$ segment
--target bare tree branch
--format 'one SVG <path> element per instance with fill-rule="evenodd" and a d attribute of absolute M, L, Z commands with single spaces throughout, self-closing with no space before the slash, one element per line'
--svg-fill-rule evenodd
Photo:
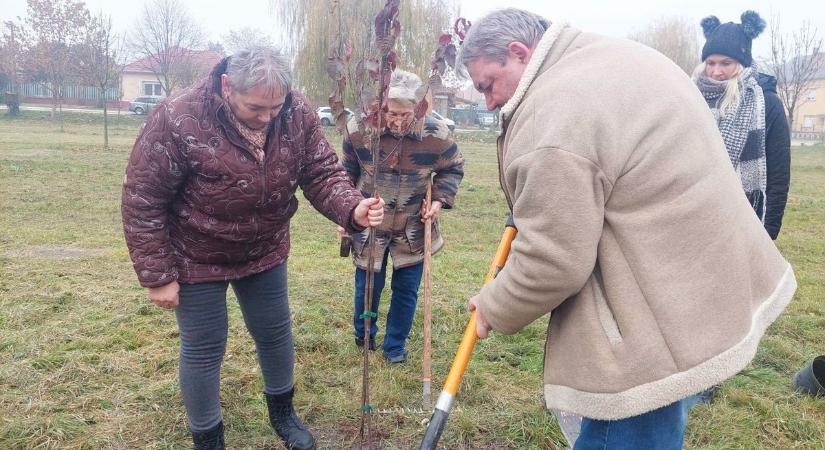
<path fill-rule="evenodd" d="M 20 100 L 18 88 L 18 79 L 23 51 L 22 34 L 22 26 L 10 20 L 2 22 L 2 33 L 0 36 L 0 79 L 5 78 L 10 90 L 13 95 L 11 98 L 6 97 L 6 102 L 9 106 L 9 115 L 15 115 L 19 114 L 19 106 Z"/>
<path fill-rule="evenodd" d="M 200 47 L 203 41 L 203 34 L 199 26 L 192 20 L 184 6 L 177 0 L 155 0 L 144 4 L 143 14 L 136 22 L 131 40 L 137 54 L 146 60 L 146 69 L 152 71 L 167 96 L 171 94 L 175 88 L 191 81 L 192 51 Z"/>
<path fill-rule="evenodd" d="M 793 131 L 796 112 L 808 101 L 806 94 L 811 88 L 819 71 L 825 67 L 825 57 L 821 53 L 823 40 L 818 37 L 818 30 L 807 21 L 803 23 L 802 27 L 788 35 L 782 34 L 779 27 L 780 19 L 779 14 L 774 14 L 770 23 L 771 46 L 771 57 L 766 68 L 777 80 L 778 94 L 788 113 L 789 128 Z"/>
<path fill-rule="evenodd" d="M 56 108 L 62 109 L 66 85 L 76 76 L 77 50 L 82 44 L 87 29 L 91 20 L 91 16 L 83 3 L 72 0 L 28 0 L 25 34 L 30 42 L 26 60 L 27 70 L 31 77 L 41 83 L 48 91 L 52 98 L 52 117 Z"/>
<path fill-rule="evenodd" d="M 108 112 L 107 91 L 114 85 L 118 84 L 118 79 L 120 75 L 120 66 L 118 62 L 118 46 L 121 41 L 112 31 L 111 17 L 100 12 L 97 16 L 93 17 L 87 30 L 84 44 L 78 56 L 78 65 L 85 82 L 97 88 L 104 112 L 104 146 L 108 148 Z"/>
<path fill-rule="evenodd" d="M 274 42 L 271 36 L 262 30 L 250 27 L 245 27 L 238 29 L 230 29 L 228 33 L 221 35 L 221 40 L 228 54 L 232 54 L 240 50 L 258 46 L 272 46 Z"/>
<path fill-rule="evenodd" d="M 691 74 L 699 62 L 700 51 L 698 27 L 686 18 L 678 17 L 660 18 L 641 31 L 630 34 L 628 38 L 646 45 L 662 53 L 674 62 L 687 73 Z"/>

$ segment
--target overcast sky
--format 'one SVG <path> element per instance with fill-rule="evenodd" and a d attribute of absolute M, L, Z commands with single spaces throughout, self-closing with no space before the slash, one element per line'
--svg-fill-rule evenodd
<path fill-rule="evenodd" d="M 505 5 L 526 9 L 542 15 L 552 20 L 565 19 L 578 28 L 612 36 L 625 37 L 631 32 L 643 29 L 653 21 L 661 17 L 680 16 L 697 23 L 706 15 L 716 15 L 724 22 L 732 21 L 739 22 L 739 17 L 746 8 L 756 10 L 765 20 L 770 20 L 772 14 L 779 13 L 781 19 L 780 26 L 785 33 L 798 29 L 806 19 L 819 29 L 819 36 L 825 36 L 825 0 L 761 0 L 737 1 L 701 0 L 586 0 L 561 1 L 541 0 L 461 0 L 461 14 L 471 20 L 479 18 L 487 12 Z M 185 4 L 193 18 L 202 25 L 211 40 L 217 40 L 230 29 L 249 27 L 271 30 L 275 23 L 267 0 L 180 0 Z M 113 1 L 109 0 L 86 0 L 87 6 L 93 13 L 102 10 L 111 16 L 116 30 L 125 30 L 132 26 L 143 8 L 144 0 Z M 7 20 L 26 16 L 26 0 L 2 0 L 0 19 Z M 767 57 L 770 47 L 767 31 L 754 41 L 754 55 Z M 300 1 L 323 1 L 319 0 L 295 0 Z"/>

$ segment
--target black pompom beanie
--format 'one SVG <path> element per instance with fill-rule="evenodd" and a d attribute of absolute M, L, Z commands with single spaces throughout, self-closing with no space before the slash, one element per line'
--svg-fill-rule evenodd
<path fill-rule="evenodd" d="M 735 59 L 747 68 L 752 65 L 752 40 L 764 30 L 766 23 L 755 11 L 746 11 L 741 16 L 741 24 L 730 22 L 722 24 L 716 16 L 710 16 L 703 19 L 701 24 L 706 41 L 702 51 L 702 61 L 704 62 L 707 57 L 714 54 L 721 54 Z"/>

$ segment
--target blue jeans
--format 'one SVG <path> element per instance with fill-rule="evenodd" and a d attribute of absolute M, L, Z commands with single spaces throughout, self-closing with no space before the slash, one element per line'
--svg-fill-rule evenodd
<path fill-rule="evenodd" d="M 639 449 L 678 450 L 682 448 L 688 413 L 687 398 L 653 411 L 638 416 L 617 420 L 598 420 L 586 418 L 582 419 L 581 433 L 575 443 L 574 450 L 634 450 Z"/>
<path fill-rule="evenodd" d="M 423 271 L 423 263 L 407 267 L 393 270 L 391 281 L 391 302 L 387 317 L 386 331 L 382 346 L 384 353 L 388 358 L 403 355 L 405 351 L 405 343 L 412 326 L 416 309 L 419 287 Z M 364 338 L 364 332 L 363 319 L 359 317 L 364 311 L 364 301 L 367 278 L 367 271 L 357 268 L 355 274 L 354 312 L 353 319 L 355 334 L 356 338 Z M 374 273 L 373 299 L 371 311 L 377 314 L 380 299 L 385 283 L 387 261 L 389 251 L 387 250 L 383 257 L 380 271 Z M 370 335 L 373 340 L 378 331 L 377 318 L 371 320 Z"/>

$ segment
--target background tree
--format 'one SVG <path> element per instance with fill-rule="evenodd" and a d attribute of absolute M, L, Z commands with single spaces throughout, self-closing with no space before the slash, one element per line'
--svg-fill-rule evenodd
<path fill-rule="evenodd" d="M 779 27 L 780 18 L 777 14 L 772 17 L 770 25 L 771 51 L 771 57 L 766 63 L 766 70 L 777 78 L 777 84 L 778 94 L 787 111 L 789 129 L 793 130 L 796 111 L 808 101 L 806 94 L 815 82 L 817 72 L 825 66 L 825 56 L 821 54 L 823 40 L 818 35 L 818 30 L 807 21 L 797 30 L 788 35 L 782 34 Z"/>
<path fill-rule="evenodd" d="M 337 20 L 346 34 L 352 50 L 351 61 L 361 61 L 369 52 L 373 37 L 374 15 L 384 7 L 385 0 L 340 0 L 337 17 L 331 17 L 328 1 L 297 2 L 289 0 L 270 0 L 280 33 L 279 42 L 285 43 L 285 50 L 293 56 L 295 78 L 303 91 L 315 104 L 324 104 L 334 85 L 326 73 L 329 32 L 333 20 Z M 425 81 L 429 76 L 432 56 L 437 46 L 440 32 L 451 28 L 453 19 L 458 15 L 458 3 L 453 0 L 406 0 L 402 2 L 398 19 L 403 26 L 396 48 L 399 68 L 416 73 Z M 345 104 L 352 105 L 354 99 L 348 98 Z"/>
<path fill-rule="evenodd" d="M 663 17 L 653 22 L 644 29 L 630 34 L 628 38 L 646 45 L 662 53 L 674 62 L 687 73 L 691 74 L 700 61 L 701 51 L 698 26 L 688 19 L 681 17 Z"/>
<path fill-rule="evenodd" d="M 418 74 L 425 83 L 429 76 L 433 58 L 433 54 L 438 45 L 438 38 L 443 31 L 452 29 L 453 21 L 459 16 L 459 6 L 457 2 L 445 0 L 407 0 L 402 3 L 399 19 L 402 24 L 402 33 L 397 43 L 396 51 L 399 57 L 399 67 Z"/>
<path fill-rule="evenodd" d="M 108 112 L 107 91 L 112 87 L 118 84 L 121 64 L 118 64 L 119 49 L 117 47 L 119 40 L 112 30 L 111 17 L 101 13 L 93 17 L 87 30 L 85 41 L 78 56 L 79 67 L 84 80 L 98 90 L 103 109 L 104 127 L 104 146 L 108 148 Z"/>
<path fill-rule="evenodd" d="M 239 29 L 230 29 L 228 33 L 221 35 L 221 40 L 228 55 L 230 55 L 242 49 L 258 46 L 273 46 L 273 40 L 271 36 L 259 28 L 248 27 L 244 27 Z"/>
<path fill-rule="evenodd" d="M 192 64 L 192 51 L 199 48 L 203 41 L 203 34 L 200 28 L 192 19 L 185 7 L 177 0 L 153 0 L 144 4 L 143 12 L 135 24 L 131 41 L 136 55 L 147 60 L 147 69 L 152 71 L 167 96 L 171 95 L 172 91 L 185 82 Z"/>
<path fill-rule="evenodd" d="M 15 94 L 5 100 L 9 108 L 8 114 L 15 116 L 19 114 L 19 102 L 18 79 L 21 55 L 23 50 L 21 40 L 21 26 L 11 20 L 2 22 L 2 31 L 0 35 L 0 85 L 7 84 L 7 93 Z"/>
<path fill-rule="evenodd" d="M 26 27 L 25 33 L 30 41 L 26 60 L 28 72 L 47 89 L 52 99 L 52 118 L 56 109 L 62 109 L 66 85 L 71 81 L 76 81 L 77 50 L 82 44 L 92 17 L 83 3 L 72 0 L 28 0 L 27 15 L 25 19 Z M 63 128 L 63 122 L 61 117 L 61 131 Z"/>
<path fill-rule="evenodd" d="M 213 52 L 223 55 L 225 55 L 226 51 L 224 45 L 219 41 L 208 41 L 206 47 L 207 50 Z"/>

